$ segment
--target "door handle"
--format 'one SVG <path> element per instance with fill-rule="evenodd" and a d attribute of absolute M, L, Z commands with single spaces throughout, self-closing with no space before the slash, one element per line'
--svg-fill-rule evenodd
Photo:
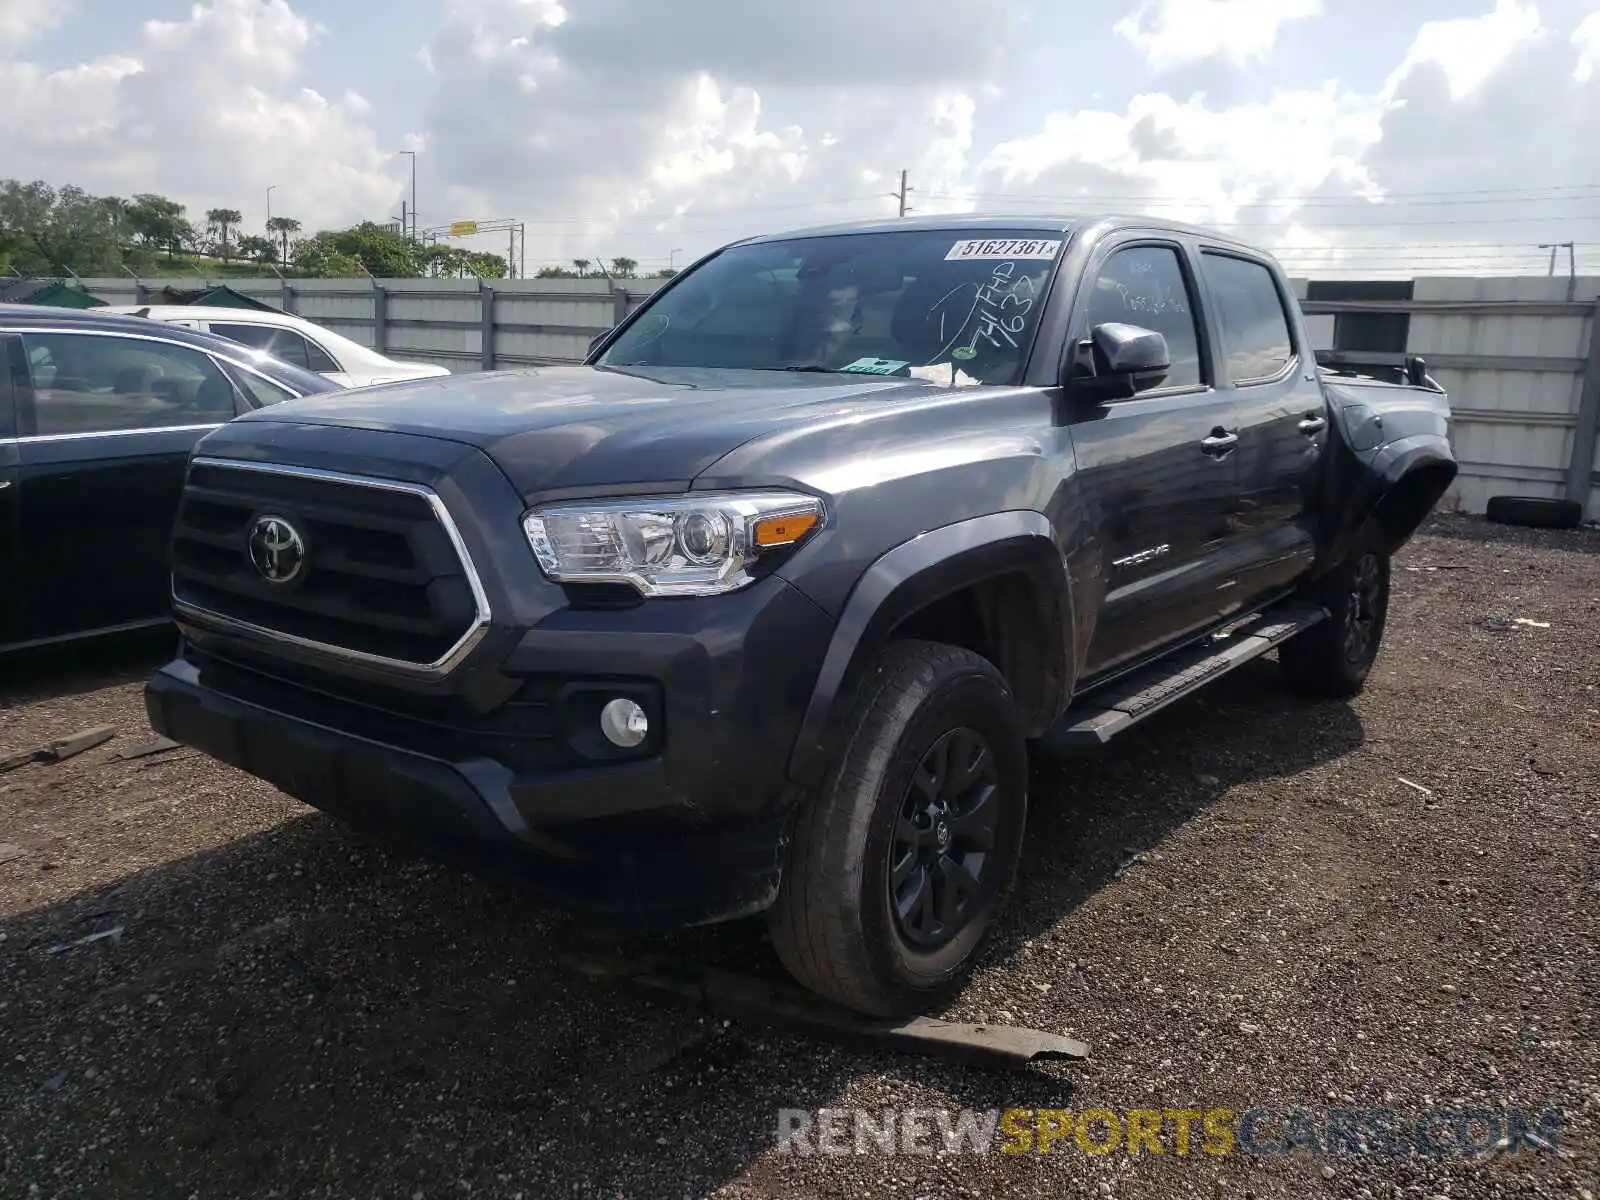
<path fill-rule="evenodd" d="M 1326 419 L 1316 415 L 1308 415 L 1299 422 L 1298 428 L 1301 433 L 1307 436 L 1314 436 L 1324 430 L 1327 425 Z"/>
<path fill-rule="evenodd" d="M 1239 439 L 1238 435 L 1219 428 L 1209 436 L 1201 440 L 1200 444 L 1202 449 L 1206 454 L 1218 457 L 1226 456 L 1237 446 Z"/>

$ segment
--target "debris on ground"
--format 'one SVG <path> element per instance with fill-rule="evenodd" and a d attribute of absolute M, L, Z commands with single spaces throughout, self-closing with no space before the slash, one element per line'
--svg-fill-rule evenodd
<path fill-rule="evenodd" d="M 113 754 L 112 758 L 124 761 L 143 758 L 177 749 L 182 744 L 165 737 L 158 736 L 150 740 L 134 744 L 120 749 Z"/>
<path fill-rule="evenodd" d="M 124 925 L 118 925 L 111 928 L 89 934 L 69 942 L 61 943 L 48 947 L 47 953 L 53 955 L 64 953 L 76 948 L 92 944 L 107 939 L 119 942 L 124 931 Z"/>
<path fill-rule="evenodd" d="M 34 748 L 0 755 L 0 773 L 34 762 L 62 762 L 111 740 L 116 734 L 115 727 L 107 725 L 83 730 L 65 737 L 52 740 Z"/>

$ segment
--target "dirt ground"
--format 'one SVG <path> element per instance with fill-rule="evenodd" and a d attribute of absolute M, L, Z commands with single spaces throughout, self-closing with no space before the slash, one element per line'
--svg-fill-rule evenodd
<path fill-rule="evenodd" d="M 139 682 L 172 646 L 169 637 L 0 666 L 0 754 L 104 722 L 118 726 L 117 740 L 60 765 L 30 764 L 0 777 L 0 1197 L 769 1197 L 1600 1197 L 1600 534 L 1519 531 L 1441 517 L 1397 563 L 1388 641 L 1367 691 L 1352 704 L 1295 701 L 1262 661 L 1161 715 L 1090 760 L 1036 762 L 1027 859 L 1000 937 L 949 1017 L 1024 1023 L 1089 1041 L 1092 1060 L 999 1074 L 887 1053 L 864 1053 L 722 1020 L 563 972 L 558 952 L 614 943 L 520 895 L 380 848 L 249 778 L 184 751 L 128 762 L 112 754 L 148 736 Z M 1086 1154 L 1067 1141 L 1048 1154 L 788 1156 L 774 1150 L 778 1109 L 881 1108 L 1391 1108 L 1404 1115 L 1439 1106 L 1562 1112 L 1559 1152 L 1445 1157 Z M 630 944 L 750 970 L 774 964 L 757 922 Z"/>

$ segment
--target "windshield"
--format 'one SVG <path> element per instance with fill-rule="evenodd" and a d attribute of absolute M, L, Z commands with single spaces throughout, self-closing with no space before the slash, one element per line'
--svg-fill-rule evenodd
<path fill-rule="evenodd" d="M 1006 384 L 1018 377 L 1040 312 L 1048 273 L 1065 240 L 1065 234 L 948 230 L 868 233 L 792 239 L 731 247 L 684 277 L 648 306 L 597 362 L 610 366 L 639 365 L 780 370 L 812 370 L 913 377 L 960 384 Z"/>

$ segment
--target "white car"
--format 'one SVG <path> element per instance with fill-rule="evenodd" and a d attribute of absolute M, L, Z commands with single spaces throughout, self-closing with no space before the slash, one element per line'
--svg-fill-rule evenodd
<path fill-rule="evenodd" d="M 310 321 L 288 313 L 227 307 L 126 305 L 104 307 L 96 311 L 144 316 L 149 319 L 204 331 L 265 351 L 279 360 L 315 372 L 344 387 L 359 387 L 376 383 L 450 375 L 450 370 L 441 366 L 393 360 Z"/>

